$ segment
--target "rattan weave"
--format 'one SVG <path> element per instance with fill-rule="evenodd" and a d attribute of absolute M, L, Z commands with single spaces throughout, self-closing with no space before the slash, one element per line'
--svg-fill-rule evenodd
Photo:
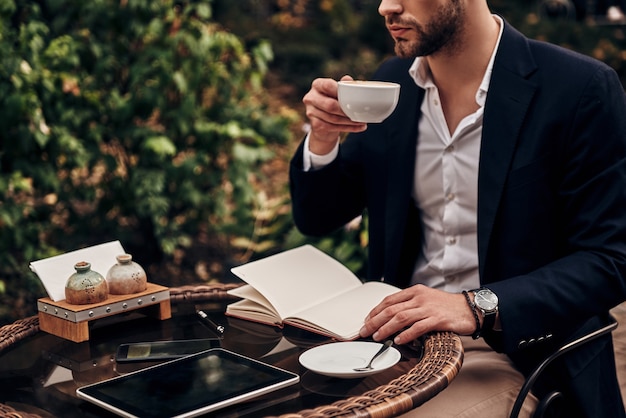
<path fill-rule="evenodd" d="M 38 332 L 39 330 L 39 321 L 37 316 L 31 316 L 31 317 L 15 321 L 14 323 L 0 327 L 0 353 L 7 348 L 25 338 Z M 37 415 L 15 410 L 15 409 L 7 405 L 0 403 L 0 417 L 5 418 L 39 418 L 39 416 Z"/>
<path fill-rule="evenodd" d="M 170 288 L 170 298 L 172 303 L 189 302 L 199 302 L 208 301 L 215 302 L 233 300 L 237 300 L 238 298 L 227 293 L 230 290 L 242 285 L 238 283 L 210 283 L 212 284 L 190 285 Z"/>
<path fill-rule="evenodd" d="M 438 332 L 430 335 L 424 342 L 424 355 L 421 361 L 405 374 L 387 384 L 367 392 L 362 395 L 338 401 L 332 404 L 291 414 L 282 415 L 281 418 L 363 417 L 376 418 L 394 417 L 417 407 L 433 397 L 448 386 L 458 373 L 461 367 L 463 359 L 463 350 L 460 338 L 455 334 L 447 332 Z"/>
<path fill-rule="evenodd" d="M 15 321 L 14 323 L 0 327 L 0 353 L 4 350 L 20 340 L 36 333 L 39 331 L 39 321 L 38 316 L 32 316 L 27 318 Z"/>
<path fill-rule="evenodd" d="M 40 418 L 39 415 L 18 411 L 11 407 L 7 405 L 0 403 L 0 417 L 5 418 Z"/>
<path fill-rule="evenodd" d="M 422 404 L 445 388 L 459 372 L 463 358 L 463 351 L 460 338 L 455 334 L 447 332 L 438 332 L 430 335 L 424 342 L 424 354 L 422 360 L 406 373 L 387 384 L 378 387 L 359 396 L 353 397 L 313 409 L 303 410 L 296 413 L 282 415 L 281 418 L 356 417 L 383 418 L 397 416 Z M 216 302 L 235 299 L 226 292 L 240 284 L 209 284 L 184 286 L 170 289 L 171 303 L 190 302 Z M 0 328 L 0 352 L 22 339 L 34 334 L 39 330 L 38 316 L 33 316 Z M 35 418 L 37 415 L 20 412 L 6 405 L 0 404 L 0 418 Z"/>

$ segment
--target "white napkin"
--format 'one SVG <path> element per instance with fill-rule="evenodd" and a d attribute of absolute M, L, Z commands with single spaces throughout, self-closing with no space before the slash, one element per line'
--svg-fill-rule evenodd
<path fill-rule="evenodd" d="M 116 264 L 116 256 L 126 253 L 119 241 L 114 241 L 102 244 L 77 250 L 67 253 L 32 262 L 30 263 L 29 267 L 41 280 L 50 298 L 54 301 L 65 300 L 65 285 L 68 278 L 75 272 L 74 265 L 78 262 L 83 261 L 91 263 L 91 270 L 98 272 L 105 278 L 108 271 L 112 266 Z"/>

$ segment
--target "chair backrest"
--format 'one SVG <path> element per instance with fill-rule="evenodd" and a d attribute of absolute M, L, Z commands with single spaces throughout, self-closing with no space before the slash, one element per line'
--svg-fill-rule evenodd
<path fill-rule="evenodd" d="M 609 315 L 610 321 L 607 325 L 570 342 L 561 347 L 537 366 L 533 371 L 526 379 L 517 397 L 511 412 L 510 418 L 518 418 L 521 409 L 524 402 L 540 375 L 553 361 L 564 354 L 613 331 L 618 327 L 618 321 L 612 314 Z M 539 418 L 544 416 L 550 405 L 554 404 L 558 400 L 562 399 L 563 395 L 559 391 L 554 391 L 549 393 L 539 401 L 537 408 L 532 418 Z"/>

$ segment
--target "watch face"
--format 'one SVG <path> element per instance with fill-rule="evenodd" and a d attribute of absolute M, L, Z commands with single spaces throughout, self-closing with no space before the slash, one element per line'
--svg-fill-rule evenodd
<path fill-rule="evenodd" d="M 489 290 L 483 289 L 475 292 L 475 297 L 474 301 L 475 305 L 486 312 L 492 312 L 496 310 L 498 306 L 498 299 L 497 295 Z"/>

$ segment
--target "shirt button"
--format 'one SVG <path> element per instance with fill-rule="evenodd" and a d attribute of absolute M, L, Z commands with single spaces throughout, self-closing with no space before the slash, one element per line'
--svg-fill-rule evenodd
<path fill-rule="evenodd" d="M 433 102 L 434 105 L 437 106 L 439 105 L 439 101 L 436 99 L 434 99 Z"/>
<path fill-rule="evenodd" d="M 452 145 L 450 145 L 445 148 L 445 152 L 448 152 L 449 153 L 453 151 L 454 150 L 454 146 Z"/>
<path fill-rule="evenodd" d="M 457 241 L 455 237 L 448 237 L 447 239 L 447 243 L 450 245 L 452 245 L 456 244 Z"/>
<path fill-rule="evenodd" d="M 448 193 L 446 196 L 446 201 L 450 202 L 450 201 L 454 200 L 455 196 L 455 194 L 453 193 Z"/>

